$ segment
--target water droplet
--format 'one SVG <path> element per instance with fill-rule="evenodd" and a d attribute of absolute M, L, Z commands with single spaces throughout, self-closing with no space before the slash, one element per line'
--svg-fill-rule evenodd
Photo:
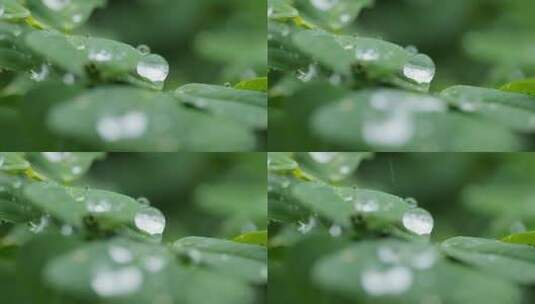
<path fill-rule="evenodd" d="M 81 14 L 74 14 L 72 17 L 72 21 L 75 23 L 81 23 L 83 20 L 83 15 Z"/>
<path fill-rule="evenodd" d="M 87 210 L 92 213 L 102 213 L 110 211 L 112 206 L 111 206 L 110 202 L 104 199 L 101 199 L 95 200 L 92 199 L 87 201 L 86 206 Z"/>
<path fill-rule="evenodd" d="M 437 254 L 436 250 L 431 248 L 432 249 L 427 249 L 414 255 L 411 260 L 411 265 L 415 268 L 421 270 L 429 269 L 430 268 L 434 265 L 438 258 L 438 254 Z"/>
<path fill-rule="evenodd" d="M 164 267 L 166 263 L 164 259 L 160 257 L 156 256 L 149 256 L 145 258 L 144 257 L 143 263 L 146 269 L 150 272 L 156 272 L 160 271 Z"/>
<path fill-rule="evenodd" d="M 143 282 L 143 277 L 142 273 L 138 268 L 131 266 L 113 270 L 103 270 L 97 271 L 92 280 L 91 285 L 94 291 L 101 297 L 109 297 L 125 295 L 137 291 Z"/>
<path fill-rule="evenodd" d="M 394 111 L 390 113 L 385 113 L 386 117 L 381 118 L 377 117 L 369 117 L 363 122 L 362 133 L 363 139 L 370 145 L 387 146 L 392 147 L 404 145 L 413 138 L 415 131 L 414 123 L 410 115 L 404 111 Z"/>
<path fill-rule="evenodd" d="M 351 172 L 352 171 L 350 166 L 345 165 L 341 165 L 343 166 L 340 166 L 339 170 L 338 170 L 341 175 L 349 175 Z"/>
<path fill-rule="evenodd" d="M 169 73 L 169 66 L 166 60 L 162 57 L 158 55 L 154 54 L 144 56 L 138 63 L 137 66 L 137 73 L 142 77 L 152 82 L 161 82 L 165 81 Z"/>
<path fill-rule="evenodd" d="M 297 231 L 303 234 L 306 234 L 310 232 L 316 225 L 316 221 L 314 217 L 310 217 L 307 223 L 302 222 L 298 222 L 298 226 Z"/>
<path fill-rule="evenodd" d="M 300 69 L 297 72 L 297 79 L 301 80 L 303 82 L 308 82 L 315 78 L 316 77 L 318 73 L 317 68 L 315 64 L 310 64 L 307 71 L 306 72 Z"/>
<path fill-rule="evenodd" d="M 310 2 L 315 8 L 319 10 L 326 11 L 331 10 L 332 8 L 338 4 L 338 0 L 310 0 Z"/>
<path fill-rule="evenodd" d="M 329 229 L 329 234 L 333 237 L 339 237 L 342 233 L 342 229 L 340 225 L 332 225 Z"/>
<path fill-rule="evenodd" d="M 62 225 L 60 230 L 61 234 L 65 236 L 69 236 L 72 235 L 73 231 L 73 227 L 70 225 L 65 224 L 63 225 Z"/>
<path fill-rule="evenodd" d="M 30 78 L 35 81 L 38 82 L 40 82 L 46 80 L 46 79 L 50 73 L 50 69 L 48 65 L 46 64 L 42 64 L 39 69 L 39 70 L 32 69 L 30 72 Z"/>
<path fill-rule="evenodd" d="M 347 24 L 351 21 L 352 17 L 350 14 L 346 13 L 340 15 L 339 19 L 342 24 Z"/>
<path fill-rule="evenodd" d="M 66 73 L 62 78 L 63 83 L 67 85 L 71 85 L 74 84 L 75 80 L 75 78 L 74 74 L 68 73 Z"/>
<path fill-rule="evenodd" d="M 89 53 L 89 59 L 92 61 L 99 62 L 103 62 L 110 61 L 112 58 L 113 57 L 111 52 L 105 49 L 91 49 Z"/>
<path fill-rule="evenodd" d="M 202 259 L 202 255 L 200 251 L 196 249 L 189 249 L 186 254 L 194 264 L 198 264 L 200 263 Z"/>
<path fill-rule="evenodd" d="M 137 50 L 140 52 L 144 55 L 150 54 L 151 50 L 150 47 L 144 44 L 142 44 L 137 46 Z"/>
<path fill-rule="evenodd" d="M 0 17 L 1 17 L 3 16 L 5 12 L 5 8 L 3 4 L 0 4 Z"/>
<path fill-rule="evenodd" d="M 119 246 L 110 246 L 108 250 L 108 252 L 110 256 L 114 262 L 122 264 L 129 263 L 133 260 L 133 256 L 131 252 L 126 248 Z"/>
<path fill-rule="evenodd" d="M 30 222 L 30 231 L 34 233 L 40 233 L 49 225 L 50 221 L 50 216 L 48 215 L 44 215 L 39 218 L 39 222 L 38 223 Z"/>
<path fill-rule="evenodd" d="M 337 73 L 333 74 L 329 77 L 329 83 L 335 86 L 337 86 L 341 84 L 342 82 L 342 76 L 339 74 L 335 74 Z"/>
<path fill-rule="evenodd" d="M 161 212 L 158 209 L 150 207 L 144 207 L 137 212 L 134 219 L 135 224 L 137 228 L 151 235 L 161 235 L 165 228 L 165 218 Z"/>
<path fill-rule="evenodd" d="M 412 272 L 409 268 L 402 266 L 396 266 L 382 271 L 373 269 L 362 272 L 361 281 L 362 286 L 367 293 L 373 296 L 394 295 L 398 295 L 408 291 L 413 282 L 414 277 Z"/>
<path fill-rule="evenodd" d="M 402 218 L 402 222 L 405 228 L 410 231 L 418 235 L 427 235 L 431 233 L 433 228 L 434 222 L 432 217 L 430 213 L 423 209 L 419 208 L 414 208 L 407 210 L 404 214 Z"/>
<path fill-rule="evenodd" d="M 403 72 L 404 76 L 414 81 L 419 84 L 429 84 L 433 80 L 435 73 L 435 65 L 431 58 L 426 55 L 422 54 L 418 54 L 411 57 L 407 62 L 403 68 Z"/>
<path fill-rule="evenodd" d="M 309 152 L 309 156 L 315 161 L 319 163 L 324 164 L 328 163 L 332 161 L 337 157 L 338 153 L 336 152 Z"/>
<path fill-rule="evenodd" d="M 4 160 L 4 156 L 0 155 L 0 167 L 2 167 L 4 163 L 5 159 Z"/>
<path fill-rule="evenodd" d="M 354 210 L 358 212 L 365 213 L 375 212 L 379 210 L 379 205 L 375 199 L 367 198 L 357 198 L 353 205 Z"/>
<path fill-rule="evenodd" d="M 405 50 L 409 53 L 413 55 L 419 54 L 418 53 L 418 49 L 413 45 L 409 45 L 405 47 Z"/>
<path fill-rule="evenodd" d="M 356 58 L 357 60 L 366 62 L 378 60 L 380 56 L 379 52 L 376 49 L 372 48 L 357 48 L 355 51 Z"/>
<path fill-rule="evenodd" d="M 69 5 L 71 1 L 69 0 L 42 0 L 43 4 L 52 10 L 57 11 L 63 10 L 65 7 Z"/>
<path fill-rule="evenodd" d="M 134 139 L 143 135 L 146 131 L 148 123 L 148 118 L 143 112 L 133 111 L 120 116 L 107 116 L 103 117 L 97 122 L 97 126 L 96 128 L 99 135 L 104 141 L 111 142 L 128 139 Z"/>
<path fill-rule="evenodd" d="M 407 197 L 409 198 L 405 198 L 404 201 L 411 207 L 417 207 L 418 205 L 417 201 L 413 198 L 411 197 Z"/>
<path fill-rule="evenodd" d="M 53 162 L 56 163 L 64 161 L 70 157 L 72 153 L 68 152 L 42 152 L 41 155 L 45 157 L 49 162 Z"/>
<path fill-rule="evenodd" d="M 71 172 L 73 175 L 77 175 L 81 174 L 83 170 L 81 166 L 75 166 L 71 167 Z"/>
<path fill-rule="evenodd" d="M 143 205 L 150 206 L 150 201 L 145 197 L 141 197 L 137 198 L 138 203 L 142 204 Z"/>
<path fill-rule="evenodd" d="M 231 83 L 229 82 L 225 82 L 224 85 L 226 87 L 231 87 Z"/>

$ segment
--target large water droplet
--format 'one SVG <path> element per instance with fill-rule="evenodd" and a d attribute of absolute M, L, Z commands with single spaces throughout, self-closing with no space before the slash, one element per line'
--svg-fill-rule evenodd
<path fill-rule="evenodd" d="M 134 219 L 135 224 L 137 228 L 151 235 L 158 235 L 162 234 L 165 228 L 165 218 L 161 212 L 158 209 L 150 207 L 144 207 L 137 212 Z"/>
<path fill-rule="evenodd" d="M 403 216 L 402 219 L 403 226 L 408 230 L 418 235 L 427 235 L 431 233 L 433 229 L 434 222 L 432 217 L 430 213 L 423 209 L 419 208 L 413 208 L 406 211 Z"/>
<path fill-rule="evenodd" d="M 404 76 L 414 81 L 419 84 L 429 84 L 433 80 L 435 73 L 435 65 L 431 58 L 424 54 L 418 54 L 411 57 L 408 61 L 403 68 L 403 72 Z"/>
<path fill-rule="evenodd" d="M 59 11 L 64 9 L 65 7 L 69 5 L 71 1 L 69 0 L 42 0 L 43 4 L 50 9 L 55 11 Z"/>
<path fill-rule="evenodd" d="M 122 264 L 131 262 L 133 260 L 133 256 L 131 252 L 126 248 L 119 246 L 114 246 L 110 246 L 110 247 L 108 251 L 110 256 L 114 262 Z"/>
<path fill-rule="evenodd" d="M 374 269 L 362 272 L 361 281 L 362 286 L 367 293 L 373 296 L 394 295 L 398 295 L 407 291 L 411 286 L 413 282 L 414 276 L 412 272 L 409 268 L 402 266 L 397 266 L 390 268 L 383 271 Z"/>
<path fill-rule="evenodd" d="M 128 139 L 134 139 L 143 135 L 146 131 L 148 123 L 148 118 L 143 112 L 133 111 L 120 116 L 106 116 L 101 118 L 97 123 L 96 129 L 99 135 L 104 141 L 111 142 Z"/>
<path fill-rule="evenodd" d="M 142 273 L 138 268 L 131 266 L 115 270 L 103 270 L 97 271 L 92 280 L 91 285 L 94 291 L 101 297 L 109 297 L 126 295 L 137 291 L 143 282 L 143 277 Z"/>
<path fill-rule="evenodd" d="M 326 11 L 331 9 L 338 4 L 338 0 L 310 0 L 310 2 L 315 8 L 319 10 Z"/>
<path fill-rule="evenodd" d="M 111 203 L 108 201 L 104 199 L 100 199 L 94 200 L 96 199 L 91 199 L 87 201 L 86 206 L 87 210 L 92 213 L 102 213 L 107 212 L 111 210 Z"/>
<path fill-rule="evenodd" d="M 325 164 L 330 162 L 335 159 L 338 154 L 337 152 L 309 152 L 309 156 L 315 161 L 319 163 Z"/>
<path fill-rule="evenodd" d="M 137 66 L 137 73 L 142 77 L 156 83 L 165 81 L 169 73 L 169 66 L 166 60 L 162 57 L 158 55 L 154 54 L 144 56 L 138 63 Z"/>

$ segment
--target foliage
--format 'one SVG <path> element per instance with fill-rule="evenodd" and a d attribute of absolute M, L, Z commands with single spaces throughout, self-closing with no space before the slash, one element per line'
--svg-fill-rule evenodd
<path fill-rule="evenodd" d="M 4 148 L 13 151 L 57 150 L 198 151 L 249 151 L 263 148 L 267 126 L 267 96 L 263 87 L 267 87 L 266 69 L 265 20 L 263 1 L 179 1 L 133 1 L 79 0 L 1 0 L 0 5 L 0 134 Z M 147 45 L 162 53 L 167 59 L 153 52 Z M 198 84 L 208 82 L 220 85 Z"/>
<path fill-rule="evenodd" d="M 111 154 L 84 152 L 55 152 L 33 153 L 1 152 L 0 157 L 0 292 L 5 303 L 169 303 L 265 303 L 267 275 L 265 174 L 261 168 L 265 166 L 265 158 L 258 154 L 221 156 L 217 158 L 208 154 Z M 134 198 L 138 192 L 158 200 L 157 205 L 152 205 L 147 197 Z M 221 173 L 203 172 L 218 165 Z M 118 188 L 129 195 L 118 193 Z M 139 181 L 146 185 L 138 187 Z"/>
<path fill-rule="evenodd" d="M 523 0 L 503 1 L 468 0 L 438 1 L 402 0 L 398 1 L 348 0 L 268 0 L 269 99 L 270 125 L 269 147 L 271 151 L 335 150 L 370 151 L 504 151 L 530 150 L 533 145 L 535 92 L 532 78 L 535 68 L 532 51 L 535 29 L 533 4 Z"/>
<path fill-rule="evenodd" d="M 370 154 L 338 152 L 313 152 L 309 153 L 268 153 L 269 243 L 270 302 L 276 303 L 528 303 L 533 301 L 535 256 L 533 228 L 535 224 L 533 213 L 533 187 L 535 158 L 528 154 L 483 154 L 465 153 L 443 154 L 401 153 L 389 154 L 377 153 L 372 160 Z M 333 172 L 344 172 L 344 178 L 334 180 L 319 171 L 318 167 Z M 361 163 L 356 170 L 354 162 Z"/>

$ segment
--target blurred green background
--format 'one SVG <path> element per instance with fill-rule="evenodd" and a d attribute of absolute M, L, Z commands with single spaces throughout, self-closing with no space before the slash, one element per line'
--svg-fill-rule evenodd
<path fill-rule="evenodd" d="M 435 91 L 457 84 L 467 84 L 493 87 L 501 85 L 511 80 L 535 76 L 535 58 L 533 54 L 535 27 L 535 2 L 527 0 L 512 0 L 508 1 L 494 0 L 377 0 L 373 8 L 363 10 L 355 26 L 346 30 L 351 33 L 357 32 L 369 36 L 380 37 L 403 46 L 416 46 L 420 52 L 427 53 L 435 62 L 438 71 L 430 91 Z"/>
<path fill-rule="evenodd" d="M 167 84 L 168 88 L 174 88 L 180 84 L 192 82 L 223 84 L 266 74 L 267 55 L 266 36 L 266 0 L 111 0 L 106 7 L 95 11 L 86 28 L 82 30 L 97 36 L 118 40 L 135 46 L 142 44 L 149 46 L 153 52 L 160 54 L 168 60 L 171 68 Z"/>
<path fill-rule="evenodd" d="M 96 188 L 116 191 L 134 197 L 145 197 L 166 216 L 166 229 L 164 233 L 164 242 L 170 242 L 182 237 L 193 235 L 212 237 L 231 238 L 241 233 L 254 230 L 266 230 L 267 217 L 266 176 L 266 158 L 264 153 L 109 153 L 105 159 L 94 163 L 85 179 L 76 183 L 83 185 L 90 185 Z"/>

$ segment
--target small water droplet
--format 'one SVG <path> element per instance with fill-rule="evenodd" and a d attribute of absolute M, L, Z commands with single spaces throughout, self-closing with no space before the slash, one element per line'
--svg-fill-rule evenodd
<path fill-rule="evenodd" d="M 435 73 L 435 65 L 431 58 L 426 55 L 422 54 L 418 54 L 411 57 L 403 67 L 403 72 L 404 76 L 414 81 L 419 84 L 429 84 L 433 80 Z"/>
<path fill-rule="evenodd" d="M 89 212 L 96 213 L 102 213 L 110 211 L 112 206 L 110 202 L 104 199 L 100 199 L 94 200 L 95 199 L 91 199 L 87 201 L 86 206 L 86 207 Z"/>
<path fill-rule="evenodd" d="M 3 16 L 5 12 L 5 8 L 3 4 L 0 4 L 0 17 L 1 17 Z"/>
<path fill-rule="evenodd" d="M 73 231 L 73 227 L 70 225 L 65 224 L 63 225 L 62 225 L 60 230 L 61 234 L 65 236 L 69 236 L 72 235 Z"/>
<path fill-rule="evenodd" d="M 81 166 L 76 166 L 78 165 L 71 167 L 71 172 L 73 175 L 77 175 L 81 174 L 83 170 Z"/>
<path fill-rule="evenodd" d="M 189 249 L 186 254 L 194 264 L 198 264 L 201 263 L 202 259 L 202 255 L 200 251 L 196 249 Z"/>
<path fill-rule="evenodd" d="M 143 262 L 145 269 L 146 269 L 150 272 L 157 272 L 161 270 L 165 266 L 166 262 L 163 258 L 156 256 L 149 256 L 144 258 Z"/>
<path fill-rule="evenodd" d="M 4 163 L 5 159 L 4 156 L 0 155 L 0 167 L 2 167 Z"/>
<path fill-rule="evenodd" d="M 116 246 L 114 245 L 109 247 L 108 252 L 113 261 L 120 264 L 130 263 L 133 259 L 133 254 L 126 248 L 120 246 Z"/>
<path fill-rule="evenodd" d="M 39 222 L 38 223 L 30 222 L 30 231 L 34 233 L 40 233 L 49 225 L 50 221 L 50 215 L 44 215 L 39 218 Z"/>
<path fill-rule="evenodd" d="M 427 235 L 431 233 L 433 229 L 434 222 L 432 217 L 430 213 L 423 209 L 419 208 L 414 208 L 407 210 L 404 214 L 402 218 L 402 222 L 405 228 L 410 231 L 418 235 Z"/>
<path fill-rule="evenodd" d="M 94 291 L 101 297 L 109 297 L 125 295 L 135 292 L 139 289 L 143 282 L 143 276 L 141 271 L 137 268 L 133 266 L 126 267 L 114 270 L 101 270 L 97 271 L 92 280 L 91 285 Z"/>
<path fill-rule="evenodd" d="M 99 62 L 103 62 L 110 61 L 112 58 L 113 57 L 111 52 L 105 49 L 91 49 L 89 53 L 89 59 L 92 61 Z"/>
<path fill-rule="evenodd" d="M 409 198 L 405 198 L 404 201 L 411 207 L 417 207 L 418 205 L 417 201 L 413 198 L 411 197 L 407 197 Z"/>
<path fill-rule="evenodd" d="M 137 198 L 138 203 L 142 204 L 143 205 L 150 206 L 150 201 L 145 197 L 141 197 Z"/>
<path fill-rule="evenodd" d="M 72 2 L 69 0 L 42 0 L 42 3 L 51 10 L 58 11 L 62 10 L 67 6 Z"/>
<path fill-rule="evenodd" d="M 340 15 L 339 19 L 342 24 L 347 24 L 351 21 L 352 17 L 351 15 L 347 13 L 344 13 Z"/>
<path fill-rule="evenodd" d="M 379 210 L 379 205 L 375 199 L 367 198 L 357 198 L 353 205 L 354 210 L 358 212 L 365 213 L 375 212 Z"/>
<path fill-rule="evenodd" d="M 366 62 L 378 60 L 380 58 L 380 54 L 379 53 L 376 49 L 372 48 L 357 48 L 355 51 L 355 55 L 357 60 Z"/>
<path fill-rule="evenodd" d="M 134 139 L 142 136 L 146 131 L 148 124 L 148 119 L 144 112 L 134 111 L 133 112 L 129 112 L 121 116 L 104 116 L 98 120 L 96 128 L 99 135 L 104 141 L 111 142 L 120 141 L 118 140 Z"/>
<path fill-rule="evenodd" d="M 151 50 L 150 47 L 144 44 L 141 44 L 137 46 L 137 50 L 144 55 L 150 54 Z"/>
<path fill-rule="evenodd" d="M 342 233 L 342 229 L 340 225 L 332 225 L 329 229 L 329 234 L 333 237 L 339 237 Z"/>
<path fill-rule="evenodd" d="M 315 78 L 316 77 L 318 73 L 317 68 L 315 64 L 310 64 L 307 71 L 306 72 L 300 69 L 297 72 L 297 79 L 301 80 L 303 82 L 308 82 Z"/>
<path fill-rule="evenodd" d="M 74 14 L 72 17 L 72 21 L 75 23 L 81 23 L 83 20 L 83 15 L 81 14 Z"/>
<path fill-rule="evenodd" d="M 69 152 L 43 152 L 40 154 L 46 158 L 49 162 L 57 163 L 62 162 L 69 158 L 71 155 L 71 153 Z"/>
<path fill-rule="evenodd" d="M 75 80 L 75 78 L 74 74 L 68 73 L 66 73 L 62 78 L 63 83 L 67 85 L 71 85 L 74 84 Z"/>
<path fill-rule="evenodd" d="M 142 77 L 156 83 L 165 81 L 169 73 L 169 66 L 166 60 L 162 57 L 158 55 L 154 54 L 144 56 L 138 63 L 137 66 L 137 73 Z"/>
<path fill-rule="evenodd" d="M 308 152 L 309 156 L 315 161 L 322 164 L 326 164 L 329 163 L 335 159 L 338 155 L 338 153 L 336 152 Z"/>
<path fill-rule="evenodd" d="M 419 54 L 418 53 L 418 49 L 413 45 L 409 45 L 405 47 L 405 50 L 409 53 L 413 55 Z"/>
<path fill-rule="evenodd" d="M 38 70 L 32 69 L 30 72 L 30 78 L 33 80 L 37 82 L 41 82 L 45 80 L 49 76 L 50 72 L 50 69 L 48 65 L 46 64 L 42 64 L 39 68 Z"/>
<path fill-rule="evenodd" d="M 310 232 L 316 225 L 316 220 L 314 217 L 310 217 L 307 223 L 302 222 L 298 222 L 298 226 L 297 231 L 303 234 L 306 234 Z"/>
<path fill-rule="evenodd" d="M 361 281 L 362 286 L 367 293 L 372 296 L 394 295 L 398 295 L 403 293 L 410 289 L 414 279 L 414 276 L 412 272 L 409 268 L 402 266 L 396 266 L 383 271 L 374 269 L 373 269 L 362 272 Z"/>
<path fill-rule="evenodd" d="M 317 9 L 322 11 L 326 11 L 331 10 L 331 9 L 338 4 L 338 0 L 310 0 L 310 3 Z"/>
<path fill-rule="evenodd" d="M 161 212 L 157 209 L 152 207 L 144 207 L 138 211 L 135 216 L 134 220 L 135 224 L 138 229 L 147 233 L 150 235 L 161 235 L 165 228 L 165 218 Z"/>

